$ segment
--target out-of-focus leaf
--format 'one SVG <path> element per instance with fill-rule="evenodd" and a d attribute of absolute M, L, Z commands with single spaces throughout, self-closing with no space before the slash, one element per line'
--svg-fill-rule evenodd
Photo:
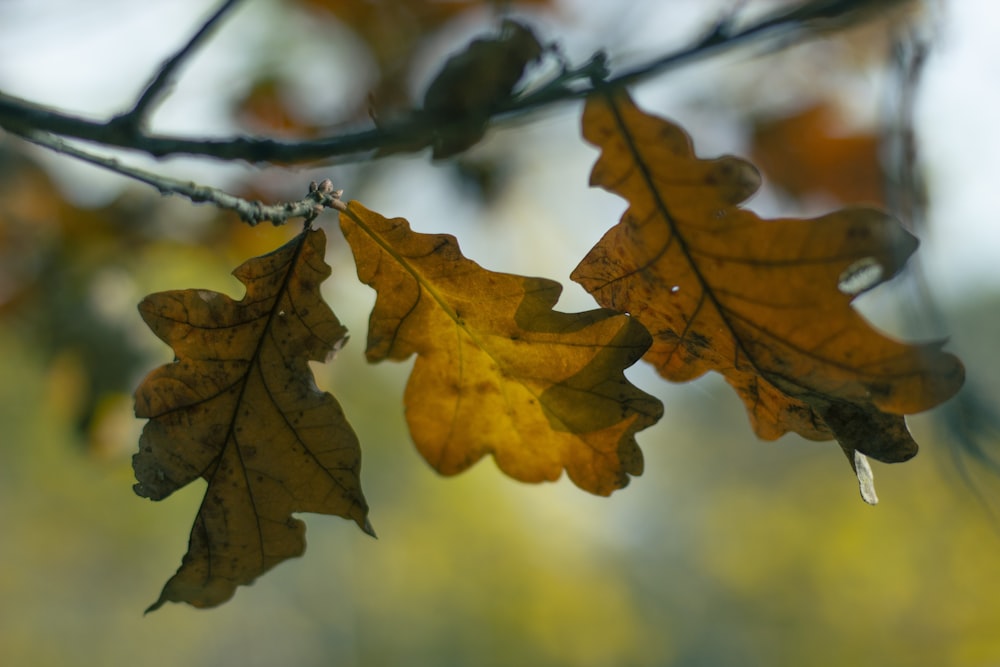
<path fill-rule="evenodd" d="M 318 128 L 303 120 L 290 102 L 280 78 L 267 76 L 255 82 L 243 98 L 237 102 L 234 112 L 237 121 L 255 134 L 260 134 L 265 136 L 306 138 L 314 136 L 318 133 Z"/>
<path fill-rule="evenodd" d="M 505 20 L 498 36 L 476 39 L 463 51 L 449 58 L 428 87 L 423 100 L 423 114 L 436 121 L 448 120 L 452 123 L 447 130 L 439 132 L 433 139 L 433 158 L 442 159 L 465 150 L 479 141 L 485 133 L 487 120 L 491 109 L 509 98 L 528 65 L 541 57 L 543 48 L 531 29 L 515 21 Z"/>
<path fill-rule="evenodd" d="M 434 468 L 446 476 L 463 471 L 485 455 L 492 454 L 501 470 L 520 481 L 535 482 L 558 479 L 564 469 L 577 486 L 603 496 L 628 484 L 629 476 L 641 474 L 643 462 L 634 434 L 658 421 L 663 409 L 657 400 L 629 384 L 622 371 L 640 358 L 650 344 L 649 335 L 635 319 L 604 309 L 572 314 L 552 311 L 562 288 L 553 281 L 492 272 L 463 257 L 453 236 L 414 233 L 403 218 L 387 219 L 352 201 L 341 215 L 341 226 L 355 256 L 359 278 L 379 293 L 370 321 L 367 352 L 370 362 L 418 356 L 405 392 L 406 418 L 417 448 Z"/>
<path fill-rule="evenodd" d="M 335 398 L 317 389 L 307 362 L 325 360 L 343 344 L 347 332 L 320 296 L 319 285 L 331 272 L 323 259 L 326 236 L 321 230 L 305 231 L 274 253 L 249 260 L 233 272 L 248 290 L 239 303 L 220 293 L 198 289 L 151 294 L 140 305 L 140 312 L 151 329 L 174 349 L 176 360 L 151 372 L 136 392 L 136 416 L 148 418 L 133 463 L 137 480 L 136 493 L 157 501 L 200 477 L 209 483 L 191 532 L 189 548 L 177 573 L 167 583 L 151 611 L 167 601 L 183 601 L 199 607 L 215 606 L 229 600 L 238 585 L 248 584 L 271 567 L 304 551 L 304 524 L 290 515 L 294 512 L 313 512 L 344 516 L 371 533 L 359 480 L 360 452 L 358 441 Z"/>
<path fill-rule="evenodd" d="M 883 188 L 885 177 L 879 160 L 880 140 L 876 133 L 846 133 L 839 131 L 837 113 L 827 105 L 815 105 L 788 116 L 755 123 L 752 134 L 751 155 L 754 161 L 772 181 L 791 195 L 801 196 L 813 193 L 825 193 L 844 203 L 857 202 L 883 204 L 885 198 Z"/>
<path fill-rule="evenodd" d="M 596 95 L 588 100 L 583 117 L 584 138 L 602 149 L 590 181 L 626 198 L 631 208 L 576 268 L 572 276 L 604 306 L 629 313 L 650 329 L 654 343 L 645 357 L 667 380 L 689 381 L 712 369 L 722 374 L 743 399 L 758 437 L 771 440 L 791 430 L 816 441 L 836 438 L 855 467 L 855 450 L 889 463 L 911 458 L 918 450 L 906 427 L 903 415 L 926 410 L 950 398 L 961 387 L 965 373 L 959 359 L 942 351 L 939 343 L 908 346 L 878 332 L 850 306 L 854 296 L 896 275 L 918 242 L 883 211 L 850 207 L 813 220 L 787 219 L 765 221 L 737 206 L 757 189 L 760 177 L 753 165 L 732 156 L 709 161 L 696 158 L 689 136 L 678 126 L 640 111 L 624 91 Z"/>
<path fill-rule="evenodd" d="M 331 12 L 337 19 L 354 32 L 368 45 L 379 68 L 381 78 L 371 92 L 378 108 L 382 110 L 398 110 L 413 107 L 413 101 L 407 96 L 415 55 L 426 40 L 451 22 L 479 12 L 506 12 L 524 8 L 535 11 L 551 9 L 553 0 L 519 0 L 515 2 L 490 0 L 296 0 L 300 4 L 318 10 Z"/>
<path fill-rule="evenodd" d="M 61 372 L 58 367 L 72 357 L 74 391 L 62 395 L 62 409 L 77 424 L 81 437 L 90 434 L 94 411 L 106 393 L 127 392 L 133 387 L 135 374 L 144 357 L 125 322 L 116 319 L 114 297 L 128 292 L 134 275 L 138 272 L 149 229 L 135 223 L 138 212 L 128 192 L 100 208 L 85 208 L 71 201 L 35 160 L 0 143 L 0 318 L 22 330 L 50 366 L 53 377 Z M 147 221 L 154 216 L 160 205 L 168 201 L 154 197 L 141 211 Z"/>
<path fill-rule="evenodd" d="M 541 57 L 544 48 L 529 27 L 512 20 L 505 20 L 498 34 L 475 39 L 462 51 L 449 58 L 427 87 L 421 109 L 415 113 L 414 118 L 425 121 L 436 129 L 417 132 L 405 141 L 379 150 L 378 156 L 404 151 L 416 151 L 431 145 L 433 159 L 443 159 L 462 152 L 479 142 L 485 134 L 491 112 L 510 98 L 528 65 Z"/>

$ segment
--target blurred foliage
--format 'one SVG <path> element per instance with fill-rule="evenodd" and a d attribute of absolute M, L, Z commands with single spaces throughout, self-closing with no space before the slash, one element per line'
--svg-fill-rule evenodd
<path fill-rule="evenodd" d="M 360 338 L 374 296 L 357 283 L 346 247 L 332 243 L 330 302 L 356 336 L 331 364 L 316 367 L 319 385 L 337 394 L 364 444 L 362 475 L 379 541 L 371 540 L 340 519 L 308 515 L 310 557 L 280 566 L 225 607 L 205 613 L 174 605 L 144 619 L 141 614 L 186 549 L 183 539 L 203 491 L 196 485 L 157 507 L 135 496 L 130 461 L 139 432 L 128 397 L 144 372 L 169 358 L 169 351 L 144 331 L 134 306 L 146 292 L 195 286 L 241 295 L 229 271 L 243 260 L 279 246 L 299 229 L 248 228 L 227 215 L 132 187 L 95 208 L 72 202 L 42 165 L 0 143 L 0 618 L 0 665 L 305 665 L 762 665 L 986 667 L 1000 663 L 1000 530 L 949 461 L 950 444 L 926 417 L 912 420 L 924 451 L 904 467 L 876 466 L 882 505 L 869 509 L 845 482 L 838 448 L 786 437 L 773 444 L 753 440 L 740 402 L 717 377 L 675 388 L 641 376 L 639 385 L 660 395 L 668 411 L 661 424 L 640 434 L 647 470 L 628 489 L 609 498 L 586 497 L 567 482 L 535 487 L 507 480 L 487 461 L 454 479 L 442 480 L 422 462 L 406 435 L 401 404 L 407 368 L 367 366 Z M 806 108 L 823 86 L 842 94 L 880 51 L 875 41 L 852 37 L 742 63 L 700 78 L 714 89 L 688 115 L 708 122 L 725 110 L 726 127 Z M 474 205 L 519 213 L 511 230 L 539 227 L 552 207 L 568 218 L 551 238 L 595 235 L 577 205 L 614 199 L 560 191 L 552 205 L 552 174 L 570 173 L 581 189 L 593 154 L 561 156 L 549 130 L 522 127 L 491 140 L 467 158 L 490 193 L 496 155 L 514 154 L 520 136 L 555 165 L 546 173 L 532 156 L 501 165 L 507 194 Z M 413 58 L 463 7 L 474 14 L 476 2 L 300 2 L 332 20 L 356 28 L 381 64 L 377 103 L 409 107 Z M 997 298 L 965 304 L 950 327 L 973 384 L 995 387 Z M 367 167 L 337 172 L 355 192 L 428 212 L 443 189 L 419 188 L 447 170 L 406 171 L 393 159 L 378 177 Z M 487 228 L 496 257 L 554 259 L 563 246 L 543 243 L 504 246 L 504 225 Z M 281 103 L 263 129 L 303 122 Z M 997 480 L 980 474 L 975 483 L 994 512 Z M 647 94 L 674 101 L 677 88 Z M 356 118 L 367 114 L 368 100 L 356 100 Z M 281 97 L 278 81 L 260 99 Z M 799 103 L 767 106 L 783 96 Z M 629 43 L 603 43 L 613 53 Z M 441 55 L 463 46 L 452 40 Z"/>
<path fill-rule="evenodd" d="M 499 26 L 501 17 L 514 13 L 528 11 L 537 15 L 555 13 L 552 0 L 374 0 L 289 0 L 289 4 L 307 9 L 313 21 L 345 29 L 358 38 L 364 50 L 356 56 L 370 58 L 376 69 L 367 96 L 348 102 L 349 112 L 344 118 L 328 118 L 325 123 L 365 120 L 369 116 L 394 116 L 414 108 L 418 102 L 412 94 L 414 78 L 421 75 L 422 53 L 464 24 L 474 23 Z M 236 118 L 242 126 L 256 132 L 267 131 L 279 136 L 309 137 L 317 133 L 318 127 L 297 109 L 295 96 L 292 92 L 294 73 L 265 66 L 234 108 Z M 455 48 L 455 43 L 449 43 L 447 48 Z"/>
<path fill-rule="evenodd" d="M 501 15 L 518 10 L 531 9 L 536 11 L 550 9 L 553 0 L 447 0 L 439 1 L 417 0 L 367 0 L 360 2 L 349 0 L 294 0 L 298 3 L 319 13 L 328 13 L 359 36 L 368 47 L 379 68 L 379 80 L 369 95 L 380 109 L 399 109 L 414 106 L 408 94 L 415 61 L 413 56 L 442 30 L 458 20 L 485 13 Z"/>
<path fill-rule="evenodd" d="M 208 209 L 192 209 L 189 203 L 161 198 L 135 185 L 110 203 L 96 208 L 82 208 L 70 202 L 36 162 L 0 143 L 0 314 L 4 324 L 32 341 L 46 360 L 63 404 L 85 436 L 103 427 L 93 420 L 108 416 L 106 398 L 131 392 L 140 372 L 149 364 L 152 346 L 135 322 L 135 305 L 151 284 L 181 283 L 203 272 L 226 276 L 240 255 L 269 251 L 278 235 L 233 224 L 234 217 Z M 94 447 L 104 446 L 93 438 L 89 438 Z M 232 280 L 221 283 L 230 289 Z"/>
<path fill-rule="evenodd" d="M 275 137 L 292 137 L 305 138 L 315 136 L 319 130 L 307 119 L 301 118 L 296 110 L 290 94 L 281 78 L 273 75 L 264 75 L 252 84 L 250 88 L 234 107 L 234 116 L 239 125 L 256 134 Z"/>
<path fill-rule="evenodd" d="M 757 119 L 752 128 L 750 158 L 774 184 L 794 197 L 822 193 L 838 202 L 858 204 L 863 203 L 885 206 L 885 196 L 883 190 L 884 173 L 879 159 L 880 139 L 875 131 L 845 131 L 837 125 L 843 121 L 837 110 L 828 103 L 813 105 L 781 117 Z"/>
<path fill-rule="evenodd" d="M 381 539 L 372 541 L 341 520 L 308 515 L 311 557 L 280 566 L 230 604 L 207 615 L 174 605 L 144 619 L 140 614 L 184 549 L 182 536 L 202 494 L 197 487 L 155 507 L 132 496 L 129 460 L 93 461 L 74 448 L 73 426 L 48 402 L 44 362 L 31 342 L 4 334 L 0 346 L 7 375 L 0 398 L 0 418 L 5 425 L 0 506 L 2 545 L 0 654 L 6 664 L 103 666 L 141 659 L 145 665 L 314 665 L 619 664 L 989 665 L 1000 658 L 997 531 L 971 497 L 952 486 L 938 468 L 948 464 L 926 433 L 927 451 L 904 468 L 877 467 L 884 503 L 867 509 L 843 483 L 839 451 L 803 442 L 758 443 L 747 437 L 741 406 L 719 382 L 700 383 L 703 391 L 670 394 L 671 415 L 644 438 L 648 465 L 645 477 L 611 499 L 589 498 L 566 484 L 531 487 L 509 482 L 486 464 L 446 483 L 424 467 L 407 441 L 401 415 L 383 408 L 388 397 L 400 398 L 403 372 L 373 373 L 357 355 L 343 354 L 320 384 L 338 392 L 366 447 L 363 474 Z"/>

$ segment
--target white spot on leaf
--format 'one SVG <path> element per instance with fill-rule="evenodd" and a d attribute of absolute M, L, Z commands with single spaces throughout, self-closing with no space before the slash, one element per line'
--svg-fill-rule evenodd
<path fill-rule="evenodd" d="M 217 300 L 220 295 L 216 292 L 207 290 L 196 290 L 198 297 L 206 303 L 212 303 Z"/>
<path fill-rule="evenodd" d="M 877 505 L 878 499 L 874 485 L 873 473 L 867 458 L 860 451 L 854 450 L 854 467 L 859 483 L 860 492 L 862 497 L 865 502 L 871 505 Z"/>
<path fill-rule="evenodd" d="M 843 293 L 849 295 L 856 295 L 877 285 L 881 280 L 884 274 L 884 268 L 878 260 L 872 257 L 866 257 L 853 263 L 842 272 L 838 280 L 838 289 Z"/>

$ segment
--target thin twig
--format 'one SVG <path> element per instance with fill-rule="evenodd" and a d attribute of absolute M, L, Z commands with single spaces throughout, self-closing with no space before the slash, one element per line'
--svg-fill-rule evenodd
<path fill-rule="evenodd" d="M 414 138 L 430 137 L 454 122 L 446 118 L 429 118 L 424 114 L 418 114 L 388 126 L 310 140 L 293 142 L 243 136 L 215 139 L 152 135 L 138 128 L 114 122 L 98 122 L 59 112 L 0 92 L 0 126 L 19 133 L 36 130 L 113 147 L 136 150 L 157 157 L 183 154 L 254 163 L 300 163 L 338 156 L 354 156 L 381 149 L 414 145 Z M 807 38 L 815 29 L 837 29 L 875 9 L 883 9 L 909 0 L 813 0 L 786 12 L 766 17 L 743 29 L 735 29 L 728 20 L 689 46 L 663 56 L 606 80 L 601 86 L 618 86 L 631 84 L 687 63 L 766 39 L 781 39 L 785 45 L 794 37 Z M 572 82 L 581 78 L 562 73 L 550 83 L 531 93 L 511 100 L 489 111 L 491 121 L 505 120 L 554 104 L 586 97 L 595 91 L 594 85 L 572 86 Z M 594 66 L 593 60 L 578 70 L 582 72 Z"/>
<path fill-rule="evenodd" d="M 334 189 L 328 178 L 318 185 L 312 183 L 308 196 L 298 201 L 266 205 L 259 201 L 250 201 L 213 187 L 200 185 L 193 182 L 174 179 L 120 163 L 117 159 L 97 155 L 78 149 L 60 138 L 38 133 L 20 134 L 25 140 L 48 149 L 103 168 L 154 187 L 163 195 L 173 194 L 182 196 L 196 203 L 210 203 L 220 208 L 234 211 L 244 221 L 253 226 L 268 220 L 277 227 L 295 218 L 312 218 L 327 208 L 337 208 L 342 191 Z"/>
<path fill-rule="evenodd" d="M 171 57 L 163 63 L 139 97 L 132 109 L 111 119 L 110 124 L 116 124 L 138 130 L 143 124 L 147 116 L 172 83 L 174 76 L 185 59 L 209 36 L 213 29 L 229 11 L 235 7 L 241 0 L 225 0 L 212 16 L 208 18 L 186 44 Z"/>
<path fill-rule="evenodd" d="M 617 75 L 606 83 L 616 86 L 629 85 L 653 75 L 691 61 L 720 53 L 767 37 L 787 39 L 794 36 L 807 36 L 842 29 L 857 24 L 874 13 L 888 9 L 893 6 L 907 3 L 912 0 L 813 0 L 802 5 L 768 15 L 742 30 L 734 29 L 735 16 L 729 16 L 698 42 L 691 46 L 666 55 Z"/>

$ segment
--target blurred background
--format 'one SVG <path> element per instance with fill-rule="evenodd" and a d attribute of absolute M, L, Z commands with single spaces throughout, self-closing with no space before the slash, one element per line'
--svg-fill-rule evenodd
<path fill-rule="evenodd" d="M 755 440 L 737 396 L 715 375 L 684 386 L 668 385 L 640 364 L 629 377 L 666 404 L 663 421 L 639 435 L 647 471 L 609 499 L 589 496 L 567 481 L 531 487 L 504 478 L 488 459 L 456 478 L 440 478 L 417 456 L 405 430 L 401 396 L 410 364 L 367 366 L 362 353 L 373 292 L 359 283 L 332 214 L 318 221 L 331 232 L 326 298 L 355 337 L 332 363 L 314 366 L 319 385 L 337 395 L 363 443 L 362 479 L 378 541 L 340 518 L 307 515 L 309 549 L 303 558 L 283 563 L 219 609 L 201 611 L 175 604 L 142 616 L 180 562 L 204 487 L 198 483 L 157 504 L 133 495 L 130 461 L 142 424 L 131 416 L 131 392 L 145 373 L 173 356 L 142 324 L 134 305 L 148 292 L 193 287 L 243 293 L 229 271 L 246 259 L 279 246 L 299 228 L 249 227 L 226 215 L 0 136 L 0 664 L 11 665 L 661 665 L 1000 666 L 1000 491 L 997 417 L 1000 326 L 1000 240 L 992 159 L 1000 150 L 994 110 L 1000 105 L 1000 45 L 993 35 L 1000 11 L 990 0 L 902 4 L 849 31 L 830 31 L 807 43 L 752 46 L 650 78 L 633 91 L 645 109 L 677 119 L 693 136 L 699 155 L 740 154 L 760 165 L 767 185 L 748 205 L 763 216 L 813 215 L 853 201 L 887 205 L 923 240 L 915 262 L 901 277 L 861 299 L 858 306 L 880 327 L 909 341 L 944 337 L 968 367 L 969 385 L 950 404 L 908 420 L 923 452 L 906 465 L 874 465 L 881 505 L 863 505 L 852 473 L 835 443 Z M 201 136 L 243 133 L 308 137 L 370 126 L 369 109 L 390 120 L 415 106 L 443 59 L 509 15 L 521 17 L 577 64 L 604 48 L 618 70 L 690 44 L 735 10 L 743 22 L 790 3 L 760 0 L 586 1 L 246 0 L 193 58 L 151 123 L 154 131 Z M 298 199 L 324 176 L 384 216 L 406 216 L 417 231 L 455 233 L 466 255 L 490 269 L 553 278 L 566 285 L 560 310 L 588 310 L 594 303 L 567 275 L 626 207 L 622 199 L 585 186 L 596 153 L 579 139 L 579 103 L 567 103 L 498 127 L 475 149 L 437 164 L 426 153 L 289 168 L 119 155 L 130 163 L 268 201 Z M 216 4 L 201 0 L 0 0 L 0 90 L 97 119 L 127 109 L 158 65 L 194 32 Z M 528 87 L 555 69 L 549 61 L 528 74 Z"/>

